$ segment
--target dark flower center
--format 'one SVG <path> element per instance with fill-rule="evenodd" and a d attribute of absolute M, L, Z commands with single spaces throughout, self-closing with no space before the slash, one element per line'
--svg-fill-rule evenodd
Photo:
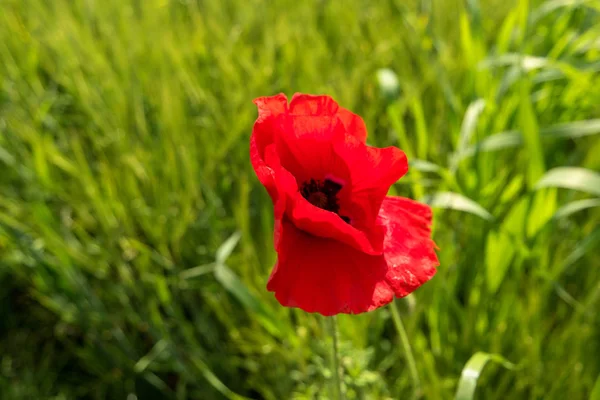
<path fill-rule="evenodd" d="M 342 189 L 342 185 L 330 179 L 326 179 L 323 181 L 312 179 L 302 184 L 300 191 L 303 197 L 312 204 L 317 207 L 325 210 L 333 212 L 339 215 L 339 208 L 340 208 L 337 196 L 338 192 Z M 350 218 L 345 216 L 340 216 L 345 222 L 350 223 Z"/>

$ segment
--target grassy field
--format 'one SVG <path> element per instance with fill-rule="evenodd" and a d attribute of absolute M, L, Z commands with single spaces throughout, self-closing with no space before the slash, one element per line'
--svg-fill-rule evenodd
<path fill-rule="evenodd" d="M 281 307 L 264 286 L 274 261 L 271 202 L 250 167 L 247 144 L 256 113 L 252 98 L 283 92 L 327 93 L 366 119 L 370 145 L 397 145 L 408 154 L 412 169 L 391 191 L 431 203 L 435 211 L 434 233 L 441 263 L 436 277 L 407 299 L 397 300 L 417 366 L 418 382 L 412 378 L 388 308 L 357 316 L 339 316 L 342 361 L 347 399 L 600 399 L 600 1 L 463 0 L 382 1 L 289 0 L 0 0 L 0 399 L 330 399 L 330 340 L 323 317 Z"/>

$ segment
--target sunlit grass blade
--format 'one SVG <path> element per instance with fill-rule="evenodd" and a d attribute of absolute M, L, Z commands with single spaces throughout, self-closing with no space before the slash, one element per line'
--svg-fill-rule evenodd
<path fill-rule="evenodd" d="M 528 78 L 522 77 L 520 86 L 519 123 L 523 134 L 524 144 L 524 148 L 528 156 L 528 160 L 526 166 L 526 181 L 529 187 L 533 187 L 535 183 L 543 174 L 546 169 L 542 145 L 541 146 L 540 134 L 536 115 L 531 102 L 531 84 Z"/>
<path fill-rule="evenodd" d="M 516 250 L 514 242 L 514 238 L 503 230 L 492 231 L 487 238 L 485 255 L 486 267 L 486 280 L 488 289 L 491 293 L 495 293 L 499 288 L 507 273 L 509 268 L 512 264 Z"/>
<path fill-rule="evenodd" d="M 253 295 L 235 273 L 224 264 L 219 263 L 215 265 L 214 274 L 217 281 L 243 305 L 249 310 L 257 314 L 258 319 L 262 326 L 271 334 L 275 336 L 281 336 L 281 330 L 280 325 L 274 317 L 274 314 L 260 299 Z"/>
<path fill-rule="evenodd" d="M 450 165 L 450 170 L 453 171 L 457 168 L 460 159 L 457 155 L 464 153 L 470 142 L 475 131 L 478 119 L 485 106 L 485 101 L 482 99 L 478 99 L 470 104 L 465 113 L 461 127 L 458 145 L 456 151 L 456 155 L 451 158 Z"/>
<path fill-rule="evenodd" d="M 588 5 L 592 6 L 594 4 L 594 0 L 550 0 L 545 2 L 533 11 L 531 14 L 532 23 L 536 23 L 542 18 L 562 8 L 569 7 L 575 7 Z"/>
<path fill-rule="evenodd" d="M 599 375 L 592 390 L 589 400 L 600 400 L 600 375 Z"/>
<path fill-rule="evenodd" d="M 499 355 L 482 352 L 478 352 L 472 356 L 466 364 L 462 371 L 461 376 L 455 396 L 455 400 L 474 400 L 475 392 L 477 386 L 477 382 L 486 365 L 491 361 L 499 364 L 508 369 L 515 369 L 514 365 Z"/>
<path fill-rule="evenodd" d="M 413 159 L 409 161 L 409 168 L 423 172 L 441 173 L 443 171 L 443 167 L 431 162 L 424 160 L 417 159 Z"/>
<path fill-rule="evenodd" d="M 157 342 L 147 354 L 138 360 L 138 361 L 134 366 L 134 370 L 136 373 L 140 373 L 144 372 L 153 361 L 162 353 L 167 349 L 169 345 L 167 341 L 162 339 Z"/>
<path fill-rule="evenodd" d="M 600 207 L 600 199 L 585 199 L 581 200 L 577 200 L 566 204 L 559 208 L 554 215 L 553 219 L 560 219 L 565 218 L 580 211 L 595 207 Z"/>
<path fill-rule="evenodd" d="M 423 200 L 426 203 L 435 208 L 442 208 L 456 210 L 466 212 L 477 216 L 486 220 L 493 220 L 493 215 L 479 204 L 463 195 L 452 192 L 441 192 L 426 196 Z"/>
<path fill-rule="evenodd" d="M 231 254 L 235 248 L 241 237 L 241 235 L 239 232 L 235 232 L 217 249 L 216 254 L 216 264 L 220 264 L 224 263 Z"/>
<path fill-rule="evenodd" d="M 600 133 L 600 119 L 590 119 L 592 120 L 577 121 L 569 123 L 559 124 L 540 129 L 540 135 L 543 140 L 554 139 L 573 139 L 593 135 Z M 465 149 L 457 155 L 458 161 L 471 156 L 479 152 L 488 152 L 517 147 L 523 145 L 523 136 L 516 130 L 514 131 L 501 132 L 489 136 L 472 146 Z"/>
<path fill-rule="evenodd" d="M 598 134 L 600 133 L 600 119 L 592 119 L 588 120 L 577 121 L 549 126 L 540 130 L 543 139 L 564 138 L 573 139 Z"/>
<path fill-rule="evenodd" d="M 600 242 L 600 227 L 598 227 L 583 239 L 575 245 L 572 251 L 561 263 L 559 272 L 561 272 L 573 265 L 579 260 L 588 252 L 594 249 L 597 249 Z"/>
<path fill-rule="evenodd" d="M 579 167 L 558 167 L 548 171 L 536 184 L 534 188 L 538 189 L 552 187 L 576 190 L 588 193 L 593 195 L 600 196 L 600 174 L 591 170 Z"/>

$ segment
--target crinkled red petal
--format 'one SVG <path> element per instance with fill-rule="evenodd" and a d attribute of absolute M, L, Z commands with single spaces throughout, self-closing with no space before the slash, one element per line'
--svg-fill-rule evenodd
<path fill-rule="evenodd" d="M 381 149 L 367 146 L 351 137 L 346 137 L 345 142 L 335 142 L 335 153 L 348 164 L 350 177 L 348 181 L 350 185 L 347 189 L 340 192 L 341 206 L 340 212 L 352 217 L 352 223 L 360 229 L 372 225 L 375 221 L 382 203 L 391 185 L 401 178 L 408 170 L 408 163 L 405 155 L 399 148 L 391 147 Z"/>
<path fill-rule="evenodd" d="M 364 143 L 367 137 L 367 130 L 364 122 L 361 117 L 342 107 L 332 98 L 326 95 L 311 95 L 296 93 L 291 99 L 289 108 L 292 115 L 315 116 L 315 115 L 326 116 L 337 116 L 346 128 L 347 133 L 355 137 Z"/>
<path fill-rule="evenodd" d="M 359 230 L 344 221 L 335 213 L 316 207 L 303 198 L 298 189 L 298 185 L 293 175 L 282 166 L 277 152 L 274 145 L 269 145 L 265 153 L 265 162 L 274 173 L 276 196 L 277 200 L 274 207 L 275 219 L 281 219 L 285 211 L 285 215 L 298 228 L 317 237 L 333 239 L 353 247 L 367 254 L 383 254 L 383 240 L 385 233 L 385 228 L 381 225 L 374 224 L 364 230 Z"/>
<path fill-rule="evenodd" d="M 276 237 L 278 261 L 269 278 L 267 289 L 274 292 L 277 299 L 284 306 L 300 308 L 308 312 L 316 312 L 326 316 L 341 313 L 354 314 L 371 311 L 392 301 L 393 297 L 405 297 L 434 276 L 438 263 L 434 250 L 435 245 L 431 238 L 431 211 L 428 206 L 411 200 L 398 197 L 385 197 L 379 219 L 387 227 L 384 256 L 368 255 L 337 241 L 316 237 L 301 230 L 288 220 L 279 221 L 276 225 Z"/>
<path fill-rule="evenodd" d="M 348 165 L 336 154 L 334 146 L 336 142 L 344 142 L 346 135 L 345 127 L 337 117 L 325 116 L 290 116 L 286 118 L 281 118 L 279 125 L 279 132 L 274 138 L 281 163 L 296 179 L 299 184 L 313 179 L 318 180 L 323 180 L 329 175 L 335 176 L 342 180 L 349 179 Z"/>
<path fill-rule="evenodd" d="M 286 95 L 280 94 L 275 96 L 258 98 L 253 101 L 257 105 L 258 111 L 258 117 L 254 125 L 252 135 L 250 141 L 250 160 L 259 180 L 266 188 L 274 203 L 278 200 L 275 184 L 274 172 L 265 164 L 264 157 L 265 148 L 274 141 L 273 135 L 275 131 L 273 125 L 276 117 L 287 112 L 288 108 Z"/>
<path fill-rule="evenodd" d="M 434 276 L 439 262 L 435 252 L 435 244 L 431 237 L 432 210 L 428 205 L 405 198 L 392 196 L 387 196 L 383 202 L 378 219 L 381 223 L 387 226 L 387 231 L 384 243 L 384 253 L 388 267 L 386 279 L 397 297 L 402 297 L 409 294 Z"/>

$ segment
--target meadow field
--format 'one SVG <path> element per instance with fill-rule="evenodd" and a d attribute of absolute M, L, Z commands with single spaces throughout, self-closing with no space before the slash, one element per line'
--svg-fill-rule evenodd
<path fill-rule="evenodd" d="M 426 202 L 434 208 L 434 234 L 440 262 L 436 276 L 413 294 L 395 301 L 406 335 L 399 335 L 390 305 L 366 314 L 337 316 L 345 399 L 499 399 L 600 400 L 600 0 L 51 0 L 0 0 L 0 399 L 202 399 L 332 399 L 331 337 L 324 317 L 281 306 L 264 286 L 277 256 L 273 248 L 273 211 L 269 196 L 257 180 L 249 160 L 249 139 L 257 113 L 252 99 L 281 92 L 327 94 L 365 119 L 371 146 L 399 146 L 409 157 L 410 170 L 390 192 Z"/>

